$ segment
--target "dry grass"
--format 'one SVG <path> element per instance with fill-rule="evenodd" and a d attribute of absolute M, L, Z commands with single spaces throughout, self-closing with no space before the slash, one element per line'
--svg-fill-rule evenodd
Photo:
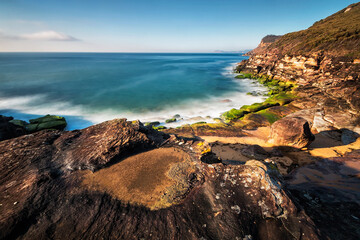
<path fill-rule="evenodd" d="M 292 55 L 307 54 L 322 51 L 335 56 L 346 56 L 352 58 L 360 58 L 360 3 L 356 3 L 324 19 L 317 22 L 312 26 L 306 30 L 290 33 L 283 36 L 277 41 L 269 46 L 268 50 L 276 49 L 280 51 L 280 53 Z"/>

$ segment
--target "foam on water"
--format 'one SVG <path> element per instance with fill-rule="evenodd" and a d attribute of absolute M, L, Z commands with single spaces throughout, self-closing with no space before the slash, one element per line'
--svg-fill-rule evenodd
<path fill-rule="evenodd" d="M 209 96 L 209 99 L 199 100 L 189 100 L 180 105 L 174 106 L 160 111 L 139 113 L 115 111 L 110 109 L 102 110 L 96 112 L 88 110 L 80 105 L 72 105 L 67 102 L 60 102 L 48 104 L 37 104 L 35 109 L 32 99 L 40 100 L 38 96 L 31 97 L 7 99 L 0 98 L 0 106 L 6 106 L 5 109 L 14 110 L 25 114 L 34 115 L 40 115 L 51 114 L 65 116 L 73 116 L 82 118 L 90 123 L 94 124 L 109 120 L 116 118 L 126 118 L 129 120 L 135 120 L 139 119 L 143 122 L 154 121 L 160 121 L 164 126 L 175 127 L 185 124 L 189 124 L 201 121 L 213 122 L 213 118 L 218 118 L 224 112 L 233 108 L 238 108 L 242 106 L 262 101 L 264 97 L 256 97 L 247 95 L 243 93 L 238 93 L 236 94 L 232 94 L 223 98 Z M 165 120 L 179 114 L 180 118 L 177 122 L 165 124 Z M 77 124 L 69 122 L 69 130 L 78 128 Z M 22 120 L 27 120 L 32 117 L 23 116 Z M 3 110 L 2 114 L 7 115 L 5 114 L 10 111 Z"/>
<path fill-rule="evenodd" d="M 69 102 L 64 101 L 47 103 L 46 98 L 46 94 L 11 98 L 7 97 L 0 97 L 0 109 L 10 109 L 22 113 L 22 119 L 28 120 L 35 115 L 41 115 L 50 114 L 77 117 L 76 120 L 83 119 L 88 123 L 81 122 L 79 125 L 77 122 L 69 122 L 68 130 L 72 130 L 116 118 L 126 118 L 129 120 L 139 120 L 143 122 L 159 121 L 163 125 L 169 127 L 176 127 L 185 124 L 190 124 L 202 121 L 209 122 L 214 122 L 213 118 L 218 118 L 224 112 L 234 108 L 240 108 L 241 106 L 263 101 L 265 97 L 248 95 L 244 92 L 235 91 L 224 96 L 219 97 L 209 96 L 205 99 L 188 99 L 175 106 L 169 106 L 162 110 L 158 111 L 133 112 L 122 110 L 107 109 L 95 111 L 81 105 L 74 105 Z M 235 80 L 240 89 L 245 89 L 248 91 L 266 91 L 263 87 L 251 80 L 247 79 Z M 226 68 L 223 74 L 229 77 L 233 77 L 232 69 L 233 65 Z M 165 120 L 173 117 L 175 115 L 181 115 L 177 122 L 169 123 L 165 123 Z M 16 112 L 11 114 L 16 116 Z M 23 114 L 28 114 L 28 117 Z"/>

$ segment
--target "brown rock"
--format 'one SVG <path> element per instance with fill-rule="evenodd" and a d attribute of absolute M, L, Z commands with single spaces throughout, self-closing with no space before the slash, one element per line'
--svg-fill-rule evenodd
<path fill-rule="evenodd" d="M 314 141 L 315 137 L 310 130 L 309 123 L 304 119 L 300 117 L 287 117 L 277 121 L 271 126 L 271 130 L 268 142 L 277 146 L 289 146 L 297 148 L 302 148 L 308 145 L 313 141 Z"/>
<path fill-rule="evenodd" d="M 246 165 L 226 166 L 219 164 L 209 165 L 200 161 L 187 145 L 165 140 L 168 136 L 158 132 L 144 128 L 140 124 L 118 119 L 93 126 L 83 130 L 70 132 L 44 131 L 0 142 L 0 222 L 0 239 L 168 239 L 242 239 L 246 237 L 254 239 L 318 239 L 315 226 L 303 211 L 299 211 L 283 189 L 279 176 L 266 165 L 257 161 L 250 162 Z"/>

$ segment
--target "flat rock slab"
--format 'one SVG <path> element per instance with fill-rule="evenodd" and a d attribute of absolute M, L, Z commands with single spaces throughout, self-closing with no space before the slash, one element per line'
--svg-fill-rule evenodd
<path fill-rule="evenodd" d="M 172 148 L 161 148 L 134 155 L 125 159 L 118 163 L 95 172 L 87 171 L 83 173 L 83 185 L 90 190 L 109 193 L 112 196 L 122 201 L 145 206 L 151 209 L 157 209 L 170 206 L 175 202 L 177 197 L 180 197 L 186 193 L 190 187 L 190 181 L 189 177 L 195 170 L 189 155 L 180 149 L 171 147 Z"/>

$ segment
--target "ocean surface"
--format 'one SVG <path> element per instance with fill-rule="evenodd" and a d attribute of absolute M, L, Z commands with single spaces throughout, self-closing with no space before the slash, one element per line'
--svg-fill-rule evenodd
<path fill-rule="evenodd" d="M 25 120 L 47 114 L 54 114 L 66 117 L 69 130 L 80 129 L 107 120 L 116 118 L 139 119 L 143 122 L 150 121 L 160 121 L 164 125 L 172 127 L 202 121 L 211 122 L 225 111 L 247 104 L 262 101 L 263 97 L 247 96 L 247 92 L 265 90 L 252 80 L 239 80 L 234 78 L 232 71 L 236 63 L 247 58 L 239 54 L 215 54 L 125 53 L 0 53 L 0 114 Z M 181 115 L 177 123 L 165 124 L 165 120 L 177 114 Z"/>

